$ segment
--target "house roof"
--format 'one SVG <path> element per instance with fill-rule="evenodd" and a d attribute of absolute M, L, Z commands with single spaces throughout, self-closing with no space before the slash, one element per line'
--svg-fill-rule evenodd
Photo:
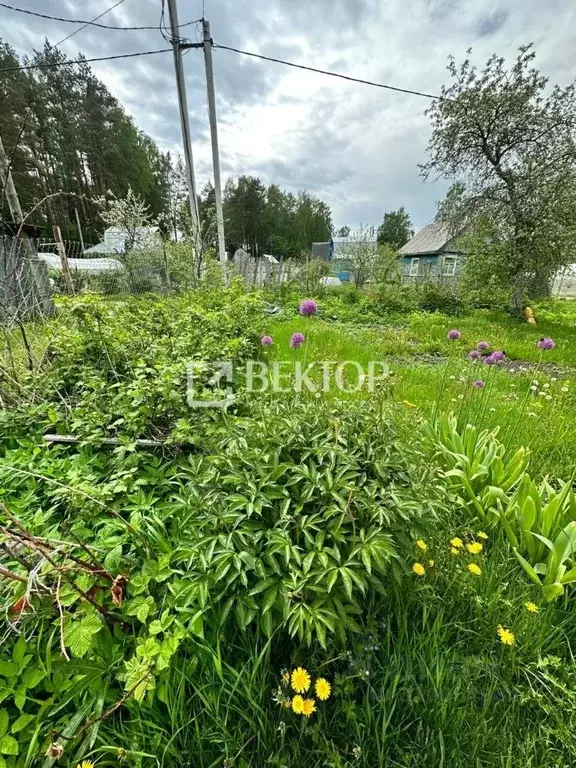
<path fill-rule="evenodd" d="M 421 229 L 403 246 L 399 249 L 399 253 L 403 256 L 417 255 L 422 254 L 431 254 L 446 251 L 448 246 L 454 238 L 455 234 L 446 223 L 433 221 L 427 224 Z"/>

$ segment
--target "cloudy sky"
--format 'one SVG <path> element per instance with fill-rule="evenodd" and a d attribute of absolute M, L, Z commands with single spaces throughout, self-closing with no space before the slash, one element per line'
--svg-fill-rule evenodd
<path fill-rule="evenodd" d="M 422 182 L 416 165 L 424 159 L 429 133 L 425 99 L 369 87 L 250 58 L 222 50 L 214 50 L 222 170 L 225 177 L 251 173 L 293 191 L 308 189 L 331 204 L 335 225 L 379 224 L 384 211 L 405 206 L 417 227 L 431 218 L 447 186 L 444 181 Z M 494 52 L 511 58 L 520 44 L 535 42 L 540 70 L 562 86 L 576 78 L 576 3 L 572 0 L 375 0 L 204 0 L 205 15 L 210 21 L 215 42 L 332 71 L 415 90 L 437 93 L 447 77 L 446 64 L 449 53 L 461 61 L 470 47 L 474 60 L 481 64 Z M 154 138 L 163 150 L 180 151 L 180 130 L 171 53 L 154 56 L 94 64 L 93 69 L 134 118 L 138 126 Z M 184 57 L 198 188 L 211 176 L 211 166 L 202 53 L 193 49 Z M 61 46 L 71 58 L 81 51 L 87 58 L 167 47 L 159 31 L 112 31 L 89 27 Z M 38 19 L 0 7 L 0 34 L 21 56 L 41 47 L 45 36 L 54 44 L 77 28 L 72 25 Z M 61 17 L 91 19 L 113 4 L 114 0 L 7 0 L 11 5 Z M 158 25 L 162 0 L 126 0 L 101 20 L 112 25 Z M 180 23 L 201 17 L 203 0 L 179 0 Z M 196 25 L 181 31 L 192 40 L 199 39 Z"/>

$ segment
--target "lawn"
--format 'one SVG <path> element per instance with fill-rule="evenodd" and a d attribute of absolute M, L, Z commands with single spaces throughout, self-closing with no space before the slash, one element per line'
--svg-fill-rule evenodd
<path fill-rule="evenodd" d="M 526 444 L 533 452 L 533 465 L 539 474 L 554 473 L 560 476 L 570 473 L 576 454 L 576 433 L 573 427 L 576 411 L 576 303 L 558 301 L 542 307 L 536 327 L 518 321 L 505 314 L 492 311 L 478 311 L 455 317 L 437 313 L 415 313 L 376 325 L 346 324 L 321 319 L 322 309 L 310 326 L 307 363 L 356 361 L 366 369 L 370 360 L 386 362 L 392 374 L 389 390 L 390 399 L 410 410 L 412 405 L 418 408 L 413 420 L 430 414 L 435 402 L 440 408 L 476 419 L 485 427 L 500 427 L 502 436 L 511 448 Z M 295 357 L 288 343 L 293 333 L 307 329 L 303 318 L 271 321 L 266 327 L 275 342 L 270 351 L 270 359 L 290 361 Z M 492 350 L 504 350 L 507 359 L 504 365 L 491 368 L 480 363 L 468 361 L 467 354 L 480 341 L 489 341 Z M 542 336 L 553 338 L 557 346 L 542 353 L 537 344 Z M 365 389 L 350 395 L 332 390 L 331 397 L 369 397 Z M 462 332 L 459 340 L 450 342 L 446 336 L 453 327 Z M 475 392 L 471 383 L 478 379 L 486 381 L 486 388 Z"/>
<path fill-rule="evenodd" d="M 21 332 L 5 335 L 0 394 L 0 606 L 6 619 L 0 653 L 0 768 L 127 766 L 134 768 L 397 767 L 492 768 L 572 768 L 576 763 L 576 602 L 576 499 L 574 495 L 576 344 L 574 304 L 549 302 L 537 307 L 535 328 L 494 311 L 384 313 L 364 297 L 319 296 L 317 316 L 298 316 L 299 293 L 276 297 L 284 312 L 272 317 L 261 293 L 207 283 L 185 296 L 105 300 L 89 295 L 61 302 L 58 318 L 24 328 L 32 357 L 28 359 Z M 228 408 L 196 408 L 187 403 L 188 363 L 200 363 L 193 393 L 210 398 L 222 394 L 212 380 L 214 360 L 230 360 L 238 373 L 253 363 L 317 363 L 310 379 L 320 384 L 319 362 L 387 363 L 372 392 L 249 391 L 245 375 L 233 377 L 234 401 Z M 498 366 L 468 360 L 467 354 L 480 340 L 507 354 Z M 46 445 L 43 434 L 77 436 L 79 443 Z M 553 338 L 555 348 L 542 352 L 537 345 L 542 336 Z M 308 337 L 297 350 L 289 345 L 297 331 Z M 342 380 L 351 386 L 355 372 L 348 366 Z"/>

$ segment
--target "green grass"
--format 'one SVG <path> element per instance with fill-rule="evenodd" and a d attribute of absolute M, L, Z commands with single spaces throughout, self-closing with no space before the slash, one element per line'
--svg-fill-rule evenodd
<path fill-rule="evenodd" d="M 386 387 L 387 396 L 398 403 L 399 408 L 416 411 L 411 418 L 415 423 L 420 417 L 429 415 L 434 403 L 484 427 L 500 427 L 502 440 L 512 448 L 521 445 L 529 446 L 533 455 L 531 466 L 536 475 L 550 473 L 566 477 L 571 471 L 576 453 L 576 434 L 572 428 L 576 397 L 576 317 L 567 312 L 558 320 L 546 319 L 553 314 L 549 304 L 544 319 L 535 327 L 515 320 L 503 313 L 479 311 L 458 318 L 436 313 L 412 313 L 398 323 L 377 326 L 346 325 L 314 318 L 310 323 L 303 318 L 271 321 L 268 331 L 274 337 L 274 345 L 267 353 L 270 360 L 291 361 L 296 358 L 307 363 L 355 361 L 365 369 L 370 361 L 386 361 L 392 374 Z M 467 352 L 482 340 L 490 341 L 491 349 L 504 350 L 510 360 L 499 369 L 467 361 Z M 307 351 L 303 346 L 296 356 L 289 346 L 290 336 L 297 331 L 306 332 L 310 329 Z M 536 343 L 544 335 L 554 338 L 557 347 L 542 354 Z M 332 388 L 329 397 L 370 397 L 367 391 L 345 394 Z M 461 339 L 454 342 L 447 339 L 448 330 L 455 327 L 461 331 Z M 472 388 L 472 382 L 478 377 L 487 383 L 482 391 Z M 350 368 L 345 380 L 351 383 L 356 380 Z M 529 389 L 535 380 L 538 394 Z M 556 302 L 563 309 L 567 303 Z M 321 378 L 318 367 L 316 381 Z"/>

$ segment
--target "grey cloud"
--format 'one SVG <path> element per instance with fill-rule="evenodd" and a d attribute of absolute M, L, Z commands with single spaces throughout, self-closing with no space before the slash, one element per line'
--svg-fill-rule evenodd
<path fill-rule="evenodd" d="M 423 183 L 416 165 L 424 159 L 430 124 L 423 115 L 427 100 L 314 75 L 218 49 L 214 54 L 218 114 L 222 130 L 222 168 L 225 175 L 251 173 L 295 191 L 307 188 L 331 204 L 337 224 L 378 224 L 384 211 L 404 205 L 418 225 L 434 216 L 436 202 L 446 192 L 446 182 Z M 576 65 L 564 54 L 576 45 L 576 5 L 565 0 L 551 0 L 547 6 L 539 0 L 486 0 L 480 5 L 474 0 L 249 0 L 205 0 L 215 42 L 292 61 L 404 87 L 436 93 L 446 79 L 446 58 L 451 52 L 460 60 L 473 42 L 473 58 L 480 66 L 494 50 L 509 58 L 523 42 L 536 40 L 539 64 L 552 81 L 569 82 L 576 74 Z M 141 129 L 151 135 L 164 150 L 177 151 L 180 145 L 180 129 L 171 53 L 146 58 L 123 60 L 93 65 L 94 71 L 125 106 Z M 90 28 L 78 32 L 62 49 L 72 58 L 80 49 L 87 58 L 169 47 L 158 31 L 115 32 Z M 211 170 L 202 52 L 194 49 L 185 56 L 185 67 L 199 189 L 210 176 Z M 45 35 L 54 43 L 76 28 L 71 25 L 35 19 L 0 8 L 1 36 L 23 55 L 42 47 Z M 92 18 L 109 6 L 110 0 L 26 0 L 26 7 L 57 16 Z M 160 17 L 160 0 L 128 0 L 101 20 L 106 23 L 124 25 L 157 25 Z M 254 126 L 263 136 L 272 136 L 265 152 L 244 141 L 256 114 L 266 115 Z M 201 16 L 202 0 L 179 0 L 181 23 Z M 194 25 L 181 32 L 196 41 L 199 31 Z"/>
<path fill-rule="evenodd" d="M 481 38 L 492 35 L 498 31 L 506 22 L 510 16 L 509 11 L 499 10 L 489 14 L 483 15 L 478 19 L 476 27 L 476 35 Z"/>

